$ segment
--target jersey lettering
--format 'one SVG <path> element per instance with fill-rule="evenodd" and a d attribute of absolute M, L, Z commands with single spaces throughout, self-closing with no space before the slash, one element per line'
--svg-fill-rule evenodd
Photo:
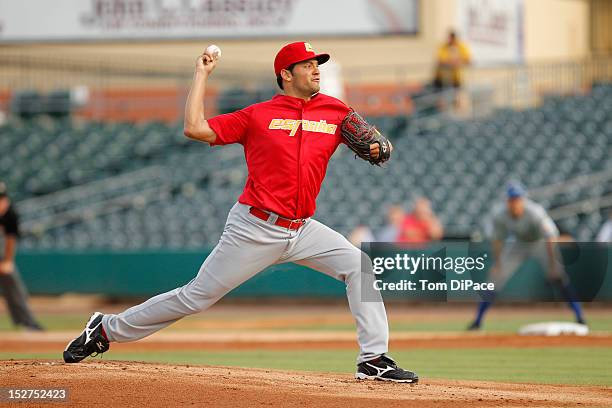
<path fill-rule="evenodd" d="M 269 129 L 274 130 L 290 130 L 289 136 L 295 136 L 301 124 L 303 130 L 318 133 L 335 134 L 338 125 L 333 124 L 329 124 L 324 120 L 317 121 L 285 119 L 272 119 L 269 124 Z"/>

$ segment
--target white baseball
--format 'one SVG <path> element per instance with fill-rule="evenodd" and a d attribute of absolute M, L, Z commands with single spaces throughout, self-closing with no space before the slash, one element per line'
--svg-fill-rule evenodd
<path fill-rule="evenodd" d="M 213 44 L 213 45 L 208 46 L 206 50 L 205 49 L 205 53 L 213 58 L 219 58 L 221 55 L 221 50 L 218 46 Z"/>

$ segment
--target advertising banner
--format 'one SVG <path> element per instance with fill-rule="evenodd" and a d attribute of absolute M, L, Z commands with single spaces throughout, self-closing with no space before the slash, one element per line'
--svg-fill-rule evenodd
<path fill-rule="evenodd" d="M 252 38 L 272 36 L 369 35 L 416 33 L 418 26 L 418 0 L 174 0 L 18 0 L 0 0 L 0 42 L 15 41 L 46 41 L 204 38 Z"/>
<path fill-rule="evenodd" d="M 475 65 L 484 65 L 500 63 L 520 63 L 523 58 L 523 39 L 524 35 L 523 20 L 523 0 L 458 0 L 457 27 L 462 40 L 466 42 L 472 53 L 472 58 Z"/>

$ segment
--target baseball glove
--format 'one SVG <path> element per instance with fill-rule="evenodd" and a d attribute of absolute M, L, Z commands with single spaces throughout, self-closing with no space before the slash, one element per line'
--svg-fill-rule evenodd
<path fill-rule="evenodd" d="M 341 126 L 341 132 L 346 144 L 356 155 L 364 160 L 368 161 L 373 165 L 379 165 L 390 159 L 391 150 L 389 140 L 381 135 L 379 131 L 372 125 L 368 123 L 357 113 L 352 109 L 344 119 Z M 379 155 L 375 158 L 371 157 L 370 152 L 370 144 L 379 143 Z"/>

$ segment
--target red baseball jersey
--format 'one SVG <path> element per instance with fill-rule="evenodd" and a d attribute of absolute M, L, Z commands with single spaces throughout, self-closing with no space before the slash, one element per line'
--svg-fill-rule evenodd
<path fill-rule="evenodd" d="M 312 97 L 309 101 L 285 95 L 277 95 L 268 101 L 252 105 L 238 111 L 213 117 L 207 121 L 217 135 L 214 145 L 237 143 L 243 144 L 248 171 L 248 176 L 243 193 L 239 198 L 239 202 L 276 213 L 283 217 L 293 219 L 311 217 L 315 212 L 317 196 L 324 178 L 329 160 L 342 140 L 340 129 L 341 122 L 349 111 L 349 107 L 338 99 L 319 93 Z"/>

